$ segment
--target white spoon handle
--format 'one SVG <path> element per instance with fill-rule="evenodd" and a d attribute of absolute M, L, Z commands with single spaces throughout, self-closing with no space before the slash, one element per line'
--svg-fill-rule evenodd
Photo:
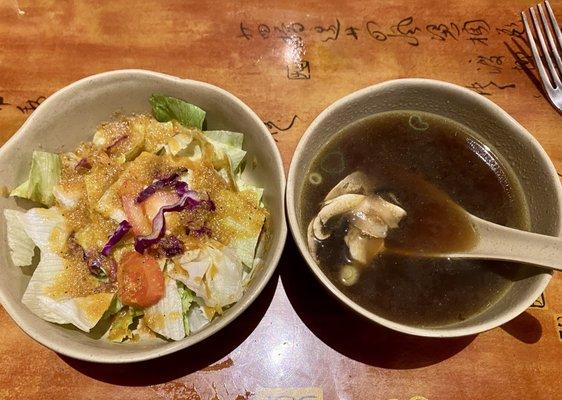
<path fill-rule="evenodd" d="M 474 258 L 481 258 L 514 261 L 538 265 L 557 270 L 562 270 L 562 239 L 557 237 L 547 236 L 509 228 L 486 221 L 471 215 L 470 217 L 480 237 L 476 246 L 472 249 L 464 253 L 460 253 L 450 254 L 449 257 Z"/>

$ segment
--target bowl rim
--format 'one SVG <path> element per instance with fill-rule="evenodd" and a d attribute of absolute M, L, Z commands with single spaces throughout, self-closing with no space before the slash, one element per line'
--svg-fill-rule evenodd
<path fill-rule="evenodd" d="M 358 99 L 369 94 L 401 86 L 410 86 L 421 87 L 425 85 L 454 92 L 456 95 L 467 96 L 495 114 L 500 116 L 520 131 L 538 152 L 551 177 L 558 177 L 555 167 L 545 151 L 535 137 L 504 110 L 492 101 L 468 89 L 452 83 L 432 79 L 420 78 L 402 78 L 382 82 L 355 91 L 335 101 L 322 111 L 308 127 L 295 148 L 289 169 L 287 182 L 286 195 L 287 216 L 291 233 L 299 249 L 307 264 L 317 278 L 329 291 L 333 295 L 354 311 L 376 323 L 396 331 L 417 336 L 441 338 L 466 336 L 481 333 L 497 327 L 511 320 L 526 310 L 540 295 L 545 289 L 552 277 L 552 272 L 542 274 L 535 290 L 529 294 L 527 298 L 519 301 L 518 305 L 507 310 L 489 321 L 462 328 L 420 328 L 398 323 L 378 315 L 355 303 L 333 284 L 323 272 L 308 251 L 308 247 L 300 232 L 298 219 L 296 215 L 295 192 L 296 183 L 299 179 L 298 172 L 296 166 L 306 151 L 307 144 L 319 125 L 336 110 L 348 106 Z M 555 185 L 554 189 L 556 193 L 559 205 L 562 205 L 562 189 L 560 185 Z M 562 224 L 558 223 L 558 236 L 562 236 Z"/>
<path fill-rule="evenodd" d="M 256 283 L 253 294 L 249 296 L 244 296 L 230 308 L 231 312 L 222 316 L 211 326 L 181 340 L 173 342 L 162 342 L 166 347 L 156 347 L 151 349 L 141 348 L 136 352 L 120 353 L 117 346 L 115 352 L 107 355 L 99 355 L 92 351 L 86 351 L 72 347 L 67 347 L 63 341 L 52 340 L 50 336 L 28 325 L 18 314 L 16 310 L 12 305 L 12 300 L 0 289 L 0 303 L 8 314 L 25 333 L 39 343 L 58 353 L 72 358 L 90 362 L 118 364 L 150 360 L 179 351 L 200 342 L 219 331 L 235 319 L 247 309 L 261 293 L 270 280 L 279 262 L 286 241 L 287 231 L 284 202 L 286 186 L 285 172 L 281 154 L 274 140 L 260 118 L 252 109 L 236 96 L 222 88 L 205 82 L 188 79 L 153 71 L 141 69 L 118 69 L 87 76 L 71 83 L 56 91 L 40 104 L 38 108 L 33 112 L 16 132 L 0 148 L 0 157 L 11 150 L 33 125 L 37 116 L 50 104 L 67 97 L 75 96 L 77 90 L 86 91 L 97 82 L 106 80 L 133 79 L 150 77 L 180 85 L 187 85 L 205 88 L 231 100 L 239 106 L 257 125 L 262 127 L 261 132 L 269 143 L 272 154 L 270 160 L 274 163 L 276 171 L 282 178 L 279 183 L 281 188 L 279 195 L 282 202 L 278 242 L 269 244 L 268 248 L 271 253 L 271 261 L 268 265 L 264 265 L 265 270 L 262 280 Z"/>

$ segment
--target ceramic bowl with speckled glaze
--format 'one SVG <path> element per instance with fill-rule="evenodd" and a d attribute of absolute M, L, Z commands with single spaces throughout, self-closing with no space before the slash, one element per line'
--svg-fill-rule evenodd
<path fill-rule="evenodd" d="M 259 265 L 241 300 L 201 330 L 177 342 L 156 341 L 116 344 L 103 339 L 98 340 L 79 330 L 47 322 L 32 314 L 20 301 L 31 276 L 12 264 L 6 238 L 6 224 L 2 211 L 6 208 L 18 209 L 24 203 L 10 198 L 0 198 L 0 301 L 14 321 L 32 338 L 59 353 L 82 360 L 109 363 L 123 363 L 151 359 L 186 348 L 214 334 L 240 315 L 258 296 L 272 275 L 280 257 L 286 238 L 286 225 L 284 211 L 285 178 L 281 156 L 269 132 L 258 116 L 240 100 L 226 91 L 210 84 L 142 70 L 119 70 L 91 76 L 71 84 L 52 95 L 37 108 L 24 124 L 0 150 L 0 183 L 12 188 L 26 179 L 33 150 L 41 148 L 53 152 L 73 149 L 82 141 L 90 140 L 100 122 L 110 121 L 115 114 L 150 113 L 149 96 L 156 92 L 183 99 L 206 110 L 207 129 L 236 131 L 244 133 L 244 147 L 253 165 L 245 169 L 243 176 L 246 181 L 264 188 L 263 202 L 271 214 L 267 223 L 266 242 L 260 257 L 263 262 Z"/>
<path fill-rule="evenodd" d="M 322 112 L 307 129 L 295 150 L 288 176 L 286 200 L 289 225 L 298 246 L 311 270 L 328 290 L 353 310 L 375 322 L 395 330 L 414 335 L 433 337 L 452 337 L 476 334 L 491 329 L 507 322 L 526 310 L 543 292 L 551 278 L 552 272 L 545 270 L 535 269 L 515 281 L 500 299 L 482 312 L 459 322 L 440 327 L 430 328 L 401 324 L 378 315 L 354 302 L 332 283 L 317 264 L 308 249 L 306 231 L 300 224 L 300 208 L 299 201 L 303 187 L 303 179 L 315 157 L 331 137 L 353 122 L 377 113 L 396 110 L 424 111 L 445 117 L 464 125 L 481 136 L 494 147 L 496 153 L 509 163 L 521 185 L 529 209 L 531 231 L 552 236 L 560 236 L 562 221 L 562 192 L 556 171 L 551 161 L 536 139 L 522 126 L 492 101 L 465 88 L 445 82 L 425 79 L 400 79 L 382 83 L 355 92 L 337 101 Z"/>

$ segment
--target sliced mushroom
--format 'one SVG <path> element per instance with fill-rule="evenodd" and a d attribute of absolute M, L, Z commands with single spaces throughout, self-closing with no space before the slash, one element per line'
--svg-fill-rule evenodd
<path fill-rule="evenodd" d="M 353 194 L 344 194 L 334 199 L 324 206 L 320 211 L 313 221 L 313 233 L 316 238 L 320 240 L 324 240 L 331 236 L 329 232 L 325 232 L 324 227 L 328 221 L 334 217 L 347 213 L 355 208 L 365 199 L 365 195 Z"/>
<path fill-rule="evenodd" d="M 318 262 L 318 258 L 317 253 L 318 244 L 317 240 L 314 235 L 313 230 L 313 226 L 314 220 L 312 220 L 309 224 L 307 229 L 307 233 L 308 247 L 310 252 L 314 259 Z"/>
<path fill-rule="evenodd" d="M 371 202 L 372 206 L 378 208 L 379 214 L 383 221 L 387 223 L 390 228 L 397 228 L 399 223 L 407 214 L 405 210 L 391 202 L 385 200 L 379 196 L 372 196 Z"/>
<path fill-rule="evenodd" d="M 362 265 L 366 265 L 370 264 L 374 257 L 384 249 L 384 239 L 370 236 L 364 234 L 358 229 L 353 226 L 351 226 L 344 239 L 349 249 L 351 257 L 353 260 Z"/>
<path fill-rule="evenodd" d="M 357 229 L 367 235 L 377 238 L 386 238 L 388 231 L 388 225 L 381 219 L 377 215 L 367 214 L 363 212 L 359 212 L 353 211 L 349 218 L 350 224 Z"/>
<path fill-rule="evenodd" d="M 372 189 L 372 185 L 368 178 L 364 173 L 360 171 L 356 171 L 348 175 L 343 179 L 335 186 L 334 186 L 326 196 L 324 200 L 325 204 L 327 204 L 334 199 L 344 194 L 366 194 Z"/>
<path fill-rule="evenodd" d="M 373 186 L 364 173 L 358 171 L 349 175 L 337 184 L 328 194 L 324 200 L 323 206 L 318 214 L 309 224 L 307 230 L 308 247 L 313 257 L 318 261 L 317 253 L 319 242 L 329 238 L 331 234 L 326 228 L 328 221 L 335 217 L 345 216 L 350 224 L 344 240 L 349 249 L 352 264 L 344 265 L 340 270 L 340 281 L 345 285 L 350 286 L 356 283 L 360 275 L 359 267 L 370 264 L 377 254 L 384 250 L 384 239 L 387 235 L 389 228 L 396 228 L 406 213 L 402 208 L 388 201 L 377 195 L 367 195 L 372 191 Z"/>
<path fill-rule="evenodd" d="M 386 237 L 389 228 L 396 228 L 401 220 L 407 213 L 401 208 L 383 199 L 378 195 L 367 196 L 351 213 L 350 218 L 351 224 L 362 231 L 363 233 L 373 237 L 382 238 Z"/>

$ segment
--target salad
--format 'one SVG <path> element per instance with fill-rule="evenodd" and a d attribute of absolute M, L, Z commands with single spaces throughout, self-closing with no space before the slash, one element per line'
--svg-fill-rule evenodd
<path fill-rule="evenodd" d="M 246 152 L 242 149 L 243 133 L 204 130 L 205 111 L 182 100 L 161 95 L 151 95 L 152 115 L 132 115 L 99 125 L 91 142 L 81 143 L 74 151 L 59 154 L 34 151 L 28 179 L 9 194 L 31 200 L 43 206 L 26 211 L 4 210 L 11 259 L 16 266 L 32 265 L 37 256 L 39 260 L 21 301 L 35 314 L 48 322 L 70 324 L 85 332 L 102 331 L 102 337 L 115 342 L 153 338 L 179 340 L 203 327 L 240 299 L 259 261 L 255 250 L 263 241 L 264 226 L 268 213 L 261 201 L 263 190 L 241 180 Z"/>

